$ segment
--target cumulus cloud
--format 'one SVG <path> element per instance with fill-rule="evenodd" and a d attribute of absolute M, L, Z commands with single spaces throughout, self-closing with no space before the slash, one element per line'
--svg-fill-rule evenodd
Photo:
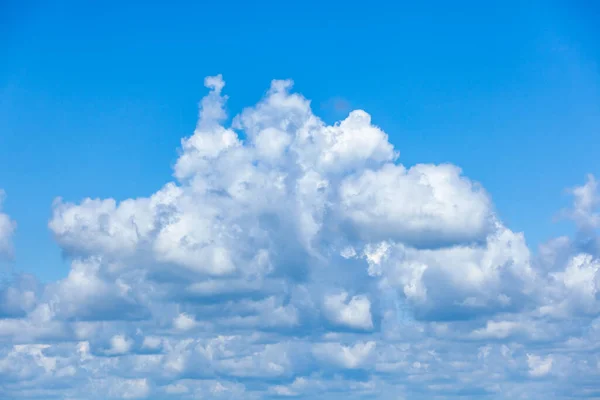
<path fill-rule="evenodd" d="M 174 327 L 178 330 L 183 331 L 189 330 L 196 326 L 196 321 L 191 317 L 187 315 L 182 313 L 183 314 L 179 314 L 174 320 L 173 323 Z"/>
<path fill-rule="evenodd" d="M 330 364 L 336 367 L 347 369 L 352 369 L 364 367 L 376 345 L 375 341 L 371 341 L 367 342 L 359 342 L 351 346 L 346 346 L 339 343 L 325 343 L 313 345 L 313 353 L 317 359 L 327 364 Z"/>
<path fill-rule="evenodd" d="M 106 354 L 111 355 L 122 355 L 128 353 L 132 347 L 132 343 L 130 339 L 123 335 L 116 335 L 111 338 L 110 343 L 110 348 L 106 352 Z"/>
<path fill-rule="evenodd" d="M 596 210 L 600 204 L 600 195 L 598 192 L 598 183 L 593 175 L 588 175 L 585 185 L 577 186 L 573 188 L 569 189 L 569 193 L 573 195 L 574 201 L 572 209 L 567 211 L 567 215 L 573 219 L 580 228 L 597 228 L 600 224 L 600 213 Z"/>
<path fill-rule="evenodd" d="M 11 317 L 23 317 L 34 308 L 37 302 L 38 293 L 40 289 L 37 280 L 32 275 L 16 275 L 10 280 L 0 285 L 0 318 Z"/>
<path fill-rule="evenodd" d="M 225 398 L 263 399 L 280 397 L 414 399 L 462 397 L 517 398 L 586 396 L 598 389 L 589 384 L 597 374 L 600 333 L 600 281 L 597 240 L 598 198 L 596 181 L 590 176 L 584 185 L 571 190 L 575 204 L 565 214 L 576 223 L 576 236 L 556 238 L 532 252 L 523 233 L 512 231 L 495 212 L 490 194 L 453 164 L 403 166 L 399 152 L 364 110 L 355 110 L 330 126 L 313 113 L 310 101 L 293 90 L 292 81 L 273 81 L 262 100 L 227 121 L 225 83 L 221 75 L 205 78 L 208 93 L 202 100 L 194 134 L 183 139 L 171 181 L 147 196 L 118 201 L 111 199 L 55 200 L 49 228 L 72 266 L 67 277 L 44 285 L 23 274 L 1 283 L 0 295 L 0 398 L 163 398 L 168 399 Z M 7 255 L 15 224 L 0 213 L 0 253 Z"/>
<path fill-rule="evenodd" d="M 373 328 L 372 318 L 370 309 L 371 304 L 368 298 L 360 295 L 354 296 L 350 299 L 347 292 L 341 292 L 343 293 L 326 296 L 324 300 L 324 311 L 331 323 L 351 328 L 368 330 Z"/>
<path fill-rule="evenodd" d="M 600 264 L 600 260 L 589 254 L 583 253 L 578 253 L 569 258 L 566 263 L 564 270 L 550 274 L 550 283 L 548 287 L 548 295 L 547 303 L 540 308 L 541 313 L 557 317 L 568 318 L 574 315 L 586 314 L 593 316 L 600 314 Z"/>
<path fill-rule="evenodd" d="M 462 176 L 460 169 L 451 165 L 417 165 L 409 169 L 399 165 L 387 164 L 376 170 L 368 170 L 357 176 L 351 176 L 344 180 L 340 189 L 340 206 L 345 217 L 353 223 L 360 235 L 371 241 L 390 239 L 418 247 L 437 247 L 441 245 L 467 243 L 484 240 L 486 236 L 493 228 L 493 215 L 487 194 L 481 189 Z"/>
<path fill-rule="evenodd" d="M 366 245 L 362 251 L 363 256 L 369 264 L 369 275 L 381 278 L 381 284 L 399 289 L 413 306 L 417 318 L 431 320 L 460 319 L 468 318 L 481 314 L 492 314 L 496 312 L 512 310 L 524 306 L 534 290 L 536 275 L 530 264 L 530 253 L 521 234 L 516 234 L 498 223 L 494 232 L 488 235 L 483 244 L 477 245 L 466 243 L 449 247 L 441 247 L 434 249 L 420 249 L 396 242 L 387 242 Z"/>
<path fill-rule="evenodd" d="M 70 272 L 66 278 L 46 287 L 45 296 L 52 307 L 52 312 L 62 319 L 81 320 L 138 320 L 147 317 L 147 311 L 144 307 L 141 292 L 133 290 L 127 282 L 127 276 L 119 274 L 112 275 L 110 270 L 115 265 L 106 265 L 100 259 L 92 258 L 83 260 L 76 260 L 72 262 Z"/>
<path fill-rule="evenodd" d="M 553 360 L 551 356 L 547 356 L 546 359 L 536 355 L 527 354 L 527 361 L 529 368 L 529 375 L 536 377 L 541 377 L 549 374 L 552 368 Z"/>

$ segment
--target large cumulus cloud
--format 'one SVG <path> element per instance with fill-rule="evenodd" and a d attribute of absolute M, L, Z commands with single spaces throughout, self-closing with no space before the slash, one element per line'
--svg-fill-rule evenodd
<path fill-rule="evenodd" d="M 313 113 L 308 99 L 292 91 L 291 81 L 274 81 L 261 101 L 228 120 L 223 78 L 216 76 L 204 80 L 209 92 L 202 101 L 195 133 L 182 140 L 173 180 L 148 196 L 118 202 L 113 199 L 85 199 L 75 203 L 56 199 L 48 227 L 72 264 L 67 278 L 41 286 L 33 277 L 17 277 L 2 286 L 0 332 L 0 395 L 10 398 L 128 398 L 387 398 L 478 397 L 485 395 L 499 399 L 547 394 L 591 396 L 600 390 L 591 381 L 598 372 L 598 354 L 594 343 L 600 336 L 600 262 L 598 258 L 598 194 L 594 178 L 571 190 L 575 205 L 562 214 L 574 221 L 578 231 L 574 238 L 560 237 L 532 252 L 522 233 L 512 232 L 495 212 L 490 195 L 452 164 L 402 166 L 400 154 L 366 112 L 354 110 L 343 120 L 329 126 Z M 0 251 L 15 225 L 0 213 Z"/>

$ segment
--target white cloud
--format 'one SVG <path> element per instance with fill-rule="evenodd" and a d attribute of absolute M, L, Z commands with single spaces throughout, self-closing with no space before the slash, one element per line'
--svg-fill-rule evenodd
<path fill-rule="evenodd" d="M 540 309 L 541 313 L 557 317 L 568 318 L 576 314 L 581 314 L 596 315 L 600 314 L 600 304 L 599 300 L 600 288 L 600 260 L 589 254 L 579 253 L 569 258 L 563 270 L 556 272 L 550 274 L 550 281 L 546 289 L 546 301 L 541 305 Z"/>
<path fill-rule="evenodd" d="M 340 191 L 340 206 L 344 215 L 355 224 L 360 235 L 369 240 L 383 240 L 390 239 L 410 245 L 432 247 L 482 240 L 494 229 L 490 202 L 486 193 L 461 175 L 460 169 L 451 165 L 429 165 L 421 164 L 408 169 L 400 165 L 387 164 L 377 170 L 368 170 L 357 176 L 351 176 L 343 180 Z"/>
<path fill-rule="evenodd" d="M 59 199 L 53 204 L 50 229 L 71 263 L 67 277 L 45 285 L 23 275 L 0 284 L 0 398 L 227 398 L 261 399 L 273 397 L 410 399 L 461 397 L 520 398 L 551 397 L 560 392 L 585 396 L 585 383 L 595 376 L 600 336 L 599 269 L 597 238 L 597 187 L 593 177 L 572 192 L 575 200 L 569 215 L 577 224 L 576 238 L 560 237 L 544 245 L 537 254 L 529 250 L 524 235 L 505 227 L 485 190 L 452 165 L 418 164 L 409 168 L 399 164 L 399 153 L 364 110 L 353 111 L 343 120 L 329 126 L 311 112 L 310 101 L 293 91 L 291 81 L 273 81 L 265 97 L 226 124 L 224 80 L 219 75 L 204 80 L 210 92 L 201 102 L 198 123 L 191 137 L 183 138 L 172 181 L 148 196 L 125 200 L 87 199 L 75 203 Z M 0 250 L 14 232 L 14 223 L 0 213 Z M 536 379 L 553 374 L 557 382 Z"/>
<path fill-rule="evenodd" d="M 130 339 L 123 335 L 116 335 L 111 338 L 110 343 L 110 348 L 106 352 L 106 354 L 111 355 L 122 355 L 128 353 L 131 349 L 133 343 Z"/>
<path fill-rule="evenodd" d="M 568 191 L 574 196 L 573 208 L 567 213 L 577 224 L 581 228 L 585 229 L 594 228 L 600 226 L 600 213 L 598 213 L 597 209 L 600 204 L 600 195 L 598 191 L 598 183 L 593 175 L 588 175 L 586 183 L 581 186 L 576 186 Z"/>
<path fill-rule="evenodd" d="M 76 260 L 72 262 L 69 274 L 66 278 L 46 287 L 45 297 L 53 307 L 51 313 L 64 319 L 93 320 L 141 319 L 147 316 L 147 312 L 143 303 L 143 295 L 140 291 L 141 287 L 138 283 L 135 293 L 125 282 L 127 276 L 118 272 L 112 276 L 110 269 L 116 266 L 108 265 L 97 258 L 84 260 Z"/>
<path fill-rule="evenodd" d="M 485 328 L 478 329 L 473 332 L 472 336 L 479 339 L 505 339 L 517 332 L 522 331 L 523 327 L 517 322 L 513 321 L 488 321 Z"/>
<path fill-rule="evenodd" d="M 173 321 L 173 326 L 178 330 L 182 331 L 186 331 L 194 328 L 197 324 L 193 317 L 190 316 L 184 313 L 182 313 L 177 316 Z"/>
<path fill-rule="evenodd" d="M 418 249 L 395 243 L 382 243 L 376 246 L 370 244 L 364 248 L 363 254 L 369 264 L 369 274 L 374 277 L 380 277 L 382 284 L 400 289 L 413 306 L 419 318 L 430 319 L 464 318 L 469 315 L 486 314 L 509 310 L 514 307 L 524 304 L 524 298 L 533 295 L 537 278 L 530 261 L 530 253 L 521 234 L 517 234 L 497 223 L 495 231 L 487 236 L 484 244 L 464 244 L 433 249 Z"/>
<path fill-rule="evenodd" d="M 342 293 L 325 296 L 323 305 L 325 314 L 329 321 L 337 325 L 343 326 L 356 329 L 369 330 L 373 328 L 372 318 L 370 309 L 371 305 L 369 299 L 365 296 L 358 295 L 348 299 L 348 292 L 340 292 Z"/>
<path fill-rule="evenodd" d="M 14 278 L 10 284 L 4 287 L 0 286 L 0 318 L 5 317 L 20 317 L 24 316 L 35 308 L 38 300 L 39 284 L 33 275 L 21 275 Z"/>
<path fill-rule="evenodd" d="M 346 346 L 339 343 L 319 343 L 314 345 L 312 351 L 315 357 L 319 360 L 327 364 L 330 364 L 340 368 L 349 369 L 354 369 L 364 367 L 376 346 L 375 341 L 370 341 L 366 342 L 358 342 L 351 346 Z"/>
<path fill-rule="evenodd" d="M 529 369 L 529 374 L 534 377 L 541 377 L 549 374 L 552 368 L 553 362 L 552 356 L 548 356 L 544 358 L 536 355 L 531 354 L 527 354 L 527 362 Z"/>
<path fill-rule="evenodd" d="M 142 345 L 143 350 L 144 349 L 155 350 L 160 348 L 162 344 L 162 340 L 160 337 L 148 336 L 149 337 L 144 337 Z"/>

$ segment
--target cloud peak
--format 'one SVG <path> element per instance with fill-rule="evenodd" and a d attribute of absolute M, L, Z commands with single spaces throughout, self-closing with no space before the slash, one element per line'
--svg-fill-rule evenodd
<path fill-rule="evenodd" d="M 600 264 L 596 246 L 582 246 L 579 239 L 561 238 L 546 243 L 539 255 L 528 250 L 524 234 L 511 231 L 495 212 L 490 194 L 451 164 L 419 164 L 406 168 L 386 133 L 362 110 L 351 111 L 344 119 L 330 125 L 314 114 L 309 100 L 293 90 L 292 80 L 274 80 L 262 99 L 227 122 L 225 84 L 221 74 L 204 79 L 208 93 L 200 102 L 198 122 L 190 137 L 183 138 L 172 181 L 144 196 L 118 202 L 112 198 L 54 202 L 49 228 L 72 264 L 66 278 L 44 285 L 22 276 L 0 285 L 0 398 L 225 398 L 264 399 L 276 397 L 321 398 L 448 398 L 455 396 L 502 398 L 553 396 L 561 385 L 582 396 L 581 383 L 595 376 L 596 343 L 600 338 Z M 598 194 L 596 180 L 591 176 L 585 184 L 572 190 L 574 205 L 569 213 L 589 240 L 596 240 Z M 6 214 L 0 214 L 0 253 L 7 254 L 15 225 Z"/>

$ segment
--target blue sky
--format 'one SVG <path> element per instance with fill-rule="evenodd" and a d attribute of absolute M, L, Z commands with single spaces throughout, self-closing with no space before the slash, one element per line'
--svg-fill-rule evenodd
<path fill-rule="evenodd" d="M 259 99 L 271 79 L 294 79 L 296 89 L 310 98 L 319 114 L 333 122 L 353 107 L 367 110 L 400 150 L 402 162 L 408 165 L 420 162 L 452 162 L 486 187 L 510 228 L 526 232 L 532 246 L 557 234 L 553 215 L 565 202 L 562 190 L 598 170 L 596 146 L 600 121 L 600 94 L 598 29 L 594 24 L 599 11 L 581 2 L 533 2 L 528 6 L 508 2 L 496 7 L 469 2 L 460 8 L 436 2 L 422 6 L 376 2 L 367 7 L 360 3 L 295 3 L 268 2 L 257 8 L 239 2 L 187 3 L 166 9 L 157 2 L 143 5 L 108 1 L 100 7 L 66 1 L 52 2 L 4 2 L 1 76 L 0 156 L 10 168 L 0 170 L 0 181 L 8 195 L 5 207 L 19 222 L 17 268 L 38 273 L 45 280 L 64 276 L 68 270 L 46 229 L 50 204 L 57 195 L 74 202 L 88 196 L 123 198 L 144 196 L 169 179 L 180 138 L 191 134 L 204 76 L 222 73 L 235 94 L 227 105 L 232 115 Z M 340 98 L 349 107 L 339 112 L 330 105 Z"/>
<path fill-rule="evenodd" d="M 165 342 L 199 330 L 212 311 L 174 297 L 181 281 L 210 286 L 245 263 L 258 270 L 237 276 L 225 297 L 231 317 L 255 316 L 245 329 L 228 320 L 205 329 L 212 332 L 289 335 L 263 321 L 266 306 L 275 307 L 285 322 L 298 317 L 297 333 L 304 329 L 344 336 L 344 340 L 310 345 L 314 359 L 281 361 L 282 375 L 266 373 L 245 386 L 241 364 L 263 368 L 263 359 L 220 365 L 211 376 L 259 398 L 327 386 L 329 399 L 357 369 L 367 374 L 400 361 L 372 361 L 370 343 L 388 343 L 387 306 L 411 305 L 416 323 L 432 335 L 427 340 L 442 340 L 433 332 L 450 319 L 449 337 L 494 342 L 493 357 L 505 357 L 504 345 L 526 366 L 506 374 L 530 374 L 531 386 L 511 386 L 510 393 L 534 393 L 549 364 L 566 380 L 569 361 L 556 355 L 568 336 L 594 338 L 566 329 L 569 315 L 595 327 L 598 292 L 575 302 L 567 278 L 555 289 L 552 272 L 587 271 L 597 278 L 595 181 L 586 174 L 600 175 L 597 150 L 600 143 L 600 8 L 591 2 L 541 1 L 488 4 L 477 2 L 411 4 L 407 2 L 176 2 L 168 7 L 158 2 L 3 1 L 0 5 L 0 187 L 6 194 L 0 217 L 0 254 L 4 239 L 13 249 L 2 265 L 18 274 L 1 292 L 6 302 L 0 310 L 29 332 L 26 347 L 52 341 L 52 353 L 68 366 L 76 340 L 63 332 L 85 330 L 68 325 L 75 321 L 104 326 L 87 340 L 94 357 L 145 353 L 132 320 L 155 321 L 163 355 L 177 346 Z M 500 252 L 505 246 L 513 249 L 505 264 L 521 266 L 506 279 L 467 290 L 461 283 L 447 292 L 443 284 L 458 279 L 444 268 L 472 277 Z M 204 391 L 204 384 L 180 381 L 201 372 L 188 370 L 177 378 L 162 376 L 145 383 L 132 376 L 108 397 L 145 394 L 159 399 L 167 384 Z M 275 182 L 274 171 L 282 171 L 307 185 L 314 179 L 326 181 L 326 203 L 314 192 L 284 196 L 271 187 L 249 192 L 260 179 Z M 293 140 L 269 134 L 269 123 L 289 121 L 328 137 L 342 119 L 338 144 L 310 150 L 300 139 L 303 130 L 283 129 Z M 555 347 L 540 356 L 512 344 L 540 340 L 540 333 L 516 328 L 530 319 L 556 328 Z M 249 147 L 208 156 L 199 139 L 224 134 L 216 126 L 233 127 Z M 58 331 L 41 334 L 33 327 L 50 298 L 62 299 L 50 310 Z M 239 227 L 245 233 L 197 230 L 213 217 Z M 212 236 L 225 240 L 212 250 L 190 250 L 188 242 Z M 292 199 L 304 208 L 289 222 L 273 204 L 291 204 Z M 205 97 L 205 111 L 224 107 L 225 119 L 204 117 L 197 126 L 199 103 Z M 447 338 L 434 346 L 451 358 L 465 349 Z M 349 346 L 354 361 L 322 360 L 341 346 Z M 349 266 L 340 276 L 311 268 L 322 262 Z M 230 186 L 254 168 L 261 170 L 238 193 Z M 367 382 L 386 392 L 395 381 L 377 375 Z M 200 192 L 211 185 L 231 196 L 222 202 Z M 164 214 L 173 219 L 145 233 L 144 226 Z M 269 236 L 267 255 L 248 255 Z M 294 88 L 282 89 L 271 81 L 291 78 Z M 127 200 L 122 207 L 85 198 Z M 479 299 L 484 287 L 499 296 L 497 300 Z M 173 181 L 186 201 L 162 185 Z M 319 117 L 325 127 L 314 127 L 306 115 Z M 408 276 L 394 265 L 412 262 Z M 160 267 L 184 267 L 172 277 Z M 435 192 L 428 195 L 418 179 L 425 179 Z M 35 385 L 45 388 L 51 376 L 41 376 Z M 552 307 L 552 323 L 539 318 Z M 98 322 L 115 313 L 115 325 Z M 284 162 L 273 153 L 296 154 Z M 288 340 L 273 339 L 272 346 L 287 346 Z M 417 279 L 418 264 L 430 271 Z M 422 205 L 433 215 L 421 221 Z M 430 393 L 415 387 L 402 393 Z M 31 358 L 43 350 L 29 347 Z M 124 221 L 135 221 L 137 234 Z M 264 192 L 265 203 L 252 201 Z M 332 257 L 332 247 L 346 255 Z M 449 300 L 462 306 L 443 308 Z M 310 284 L 297 283 L 305 273 Z M 106 298 L 107 308 L 94 305 Z M 223 305 L 211 297 L 211 307 Z M 408 172 L 391 168 L 402 164 Z M 149 293 L 165 295 L 157 301 Z M 261 276 L 260 284 L 247 277 Z"/>

